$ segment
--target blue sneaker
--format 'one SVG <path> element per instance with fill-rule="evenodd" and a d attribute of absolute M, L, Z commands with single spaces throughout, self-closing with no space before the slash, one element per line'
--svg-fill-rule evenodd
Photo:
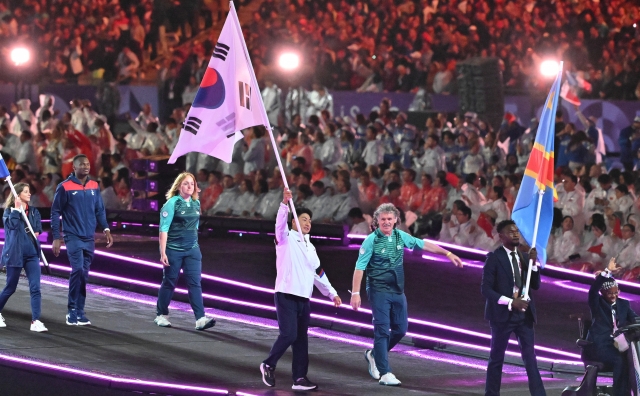
<path fill-rule="evenodd" d="M 69 325 L 78 325 L 78 321 L 77 314 L 76 310 L 70 310 L 68 314 L 66 316 L 66 324 Z"/>
<path fill-rule="evenodd" d="M 91 325 L 91 323 L 84 313 L 81 314 L 77 316 L 77 325 L 80 326 L 84 326 Z"/>

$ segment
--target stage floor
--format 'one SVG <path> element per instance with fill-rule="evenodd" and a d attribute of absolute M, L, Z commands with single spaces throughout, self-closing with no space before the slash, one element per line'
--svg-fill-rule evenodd
<path fill-rule="evenodd" d="M 276 322 L 270 320 L 211 309 L 206 311 L 219 319 L 216 327 L 204 332 L 194 331 L 194 318 L 187 303 L 173 303 L 171 315 L 172 328 L 161 328 L 154 325 L 155 301 L 152 297 L 95 285 L 89 287 L 86 312 L 93 325 L 84 327 L 66 326 L 64 319 L 67 301 L 66 279 L 42 276 L 43 309 L 42 320 L 49 329 L 48 333 L 29 332 L 29 299 L 26 279 L 21 279 L 18 289 L 2 312 L 7 324 L 0 332 L 0 369 L 3 376 L 2 394 L 40 394 L 44 388 L 51 395 L 65 394 L 124 395 L 127 386 L 121 384 L 119 390 L 90 385 L 94 379 L 62 373 L 62 378 L 54 378 L 58 374 L 42 375 L 6 367 L 16 357 L 83 370 L 98 375 L 225 390 L 233 394 L 274 395 L 292 395 L 290 374 L 291 354 L 286 353 L 277 369 L 277 386 L 269 389 L 262 383 L 258 367 L 267 354 L 277 335 Z M 371 344 L 371 339 L 312 327 L 310 331 L 310 378 L 321 386 L 318 394 L 337 395 L 479 395 L 483 393 L 486 361 L 402 345 L 392 352 L 390 358 L 394 373 L 404 382 L 400 389 L 387 389 L 369 377 L 363 357 L 365 346 Z M 526 375 L 522 367 L 505 365 L 502 395 L 528 395 Z M 548 394 L 559 394 L 565 386 L 577 384 L 577 375 L 542 372 Z M 156 394 L 202 394 L 207 392 L 164 391 L 151 387 Z M 0 276 L 0 284 L 4 284 L 4 276 Z"/>
<path fill-rule="evenodd" d="M 474 262 L 462 269 L 455 268 L 447 260 L 443 262 L 441 257 L 423 258 L 424 252 L 417 250 L 405 253 L 405 289 L 410 317 L 440 323 L 487 334 L 491 333 L 488 322 L 484 320 L 484 298 L 480 292 L 483 262 Z M 270 288 L 274 287 L 276 274 L 274 241 L 261 237 L 235 236 L 224 238 L 200 238 L 200 244 L 203 254 L 203 273 L 222 277 Z M 590 317 L 587 299 L 588 285 L 544 276 L 540 290 L 533 292 L 538 314 L 538 323 L 536 327 L 536 343 L 576 354 L 580 353 L 575 344 L 578 334 L 578 321 L 571 315 L 580 314 Z M 323 245 L 315 240 L 317 250 L 325 272 L 345 303 L 349 302 L 352 276 L 358 254 L 359 245 L 351 245 L 347 247 Z M 119 254 L 158 262 L 159 258 L 157 240 L 141 238 L 134 241 L 123 239 L 108 250 Z M 622 292 L 621 297 L 629 299 L 636 312 L 640 312 L 640 296 Z M 363 307 L 369 307 L 365 292 L 363 294 Z M 314 297 L 324 298 L 318 291 L 314 289 Z M 101 244 L 96 244 L 97 249 L 106 250 Z M 362 292 L 366 288 L 363 281 Z"/>

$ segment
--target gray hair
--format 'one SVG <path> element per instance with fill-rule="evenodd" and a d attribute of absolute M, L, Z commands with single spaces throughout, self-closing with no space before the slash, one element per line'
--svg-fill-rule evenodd
<path fill-rule="evenodd" d="M 398 220 L 400 217 L 400 213 L 398 209 L 394 205 L 390 203 L 384 203 L 379 206 L 376 210 L 373 215 L 373 220 L 372 225 L 373 229 L 379 228 L 378 220 L 379 216 L 384 213 L 392 213 Z M 397 225 L 397 221 L 394 227 Z"/>

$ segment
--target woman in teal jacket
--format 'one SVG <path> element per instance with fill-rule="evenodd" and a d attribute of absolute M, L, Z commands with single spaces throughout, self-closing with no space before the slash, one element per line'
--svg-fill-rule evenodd
<path fill-rule="evenodd" d="M 11 295 L 15 292 L 22 268 L 24 268 L 28 279 L 31 301 L 32 319 L 30 331 L 43 332 L 48 330 L 39 319 L 41 313 L 40 270 L 40 241 L 34 240 L 21 213 L 20 208 L 24 210 L 36 236 L 42 232 L 41 216 L 37 208 L 29 206 L 31 196 L 29 184 L 19 182 L 15 187 L 19 199 L 14 198 L 13 193 L 8 196 L 3 217 L 5 236 L 5 242 L 2 252 L 1 264 L 7 268 L 6 285 L 0 294 L 0 311 L 1 312 Z M 0 327 L 7 327 L 4 319 L 0 313 Z"/>

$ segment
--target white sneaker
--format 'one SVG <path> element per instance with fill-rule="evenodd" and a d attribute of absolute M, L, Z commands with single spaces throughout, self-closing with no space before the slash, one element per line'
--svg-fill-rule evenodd
<path fill-rule="evenodd" d="M 5 327 L 6 327 L 6 324 L 4 319 L 2 315 L 0 313 L 0 328 Z"/>
<path fill-rule="evenodd" d="M 154 321 L 158 326 L 163 327 L 171 327 L 171 323 L 168 321 L 167 316 L 163 315 L 158 315 L 154 320 Z"/>
<path fill-rule="evenodd" d="M 215 326 L 216 322 L 215 319 L 206 317 L 207 316 L 202 317 L 196 321 L 196 325 L 195 329 L 200 331 L 205 330 L 214 326 Z"/>
<path fill-rule="evenodd" d="M 380 378 L 379 383 L 380 385 L 393 386 L 397 386 L 401 385 L 401 381 L 398 380 L 393 373 L 389 372 L 384 375 Z"/>
<path fill-rule="evenodd" d="M 372 354 L 372 350 L 368 349 L 365 352 L 365 360 L 367 361 L 368 365 L 369 373 L 373 379 L 378 380 L 380 379 L 380 374 L 377 368 L 374 358 Z"/>
<path fill-rule="evenodd" d="M 36 320 L 31 323 L 30 331 L 40 332 L 47 332 L 48 330 L 42 322 L 38 320 Z"/>

